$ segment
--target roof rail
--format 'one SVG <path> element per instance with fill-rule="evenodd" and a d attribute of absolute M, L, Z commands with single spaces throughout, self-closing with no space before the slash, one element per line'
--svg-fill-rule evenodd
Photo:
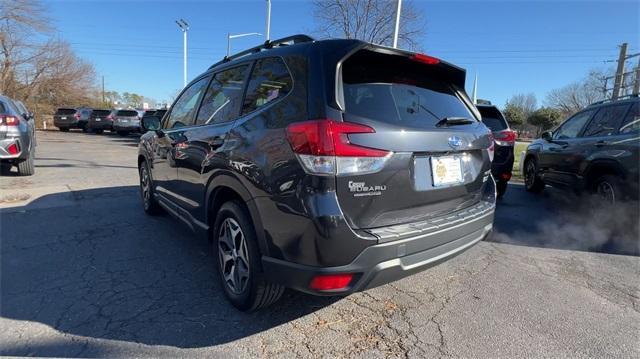
<path fill-rule="evenodd" d="M 298 34 L 275 40 L 268 40 L 260 45 L 240 52 L 230 56 L 226 56 L 220 61 L 210 66 L 209 69 L 217 66 L 223 63 L 233 60 L 255 53 L 262 52 L 260 51 L 271 49 L 275 47 L 288 45 L 315 41 L 315 39 L 307 35 L 302 34 Z"/>
<path fill-rule="evenodd" d="M 588 107 L 617 101 L 630 99 L 632 98 L 636 98 L 640 97 L 639 94 L 629 94 L 631 95 L 627 95 L 615 98 L 616 99 L 607 99 L 595 102 L 589 105 L 588 106 Z"/>

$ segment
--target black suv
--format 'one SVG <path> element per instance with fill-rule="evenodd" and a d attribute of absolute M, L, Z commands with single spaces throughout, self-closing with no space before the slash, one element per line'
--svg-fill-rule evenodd
<path fill-rule="evenodd" d="M 142 123 L 148 132 L 140 138 L 138 163 L 144 211 L 155 214 L 161 207 L 213 242 L 214 255 L 227 298 L 240 310 L 253 310 L 276 301 L 286 287 L 318 295 L 346 294 L 374 287 L 430 267 L 457 254 L 485 238 L 492 229 L 495 205 L 495 185 L 490 172 L 491 135 L 464 90 L 465 71 L 433 57 L 379 46 L 355 40 L 332 40 L 316 41 L 303 34 L 271 42 L 222 60 L 187 85 L 161 120 L 148 116 Z"/>
<path fill-rule="evenodd" d="M 482 121 L 493 133 L 495 147 L 494 156 L 492 163 L 492 173 L 496 183 L 498 199 L 505 194 L 508 183 L 512 176 L 512 171 L 514 160 L 514 148 L 517 136 L 515 131 L 511 130 L 506 120 L 503 115 L 496 106 L 490 105 L 479 105 L 477 107 L 482 117 Z"/>
<path fill-rule="evenodd" d="M 85 132 L 89 131 L 88 124 L 92 109 L 88 108 L 59 108 L 54 115 L 54 125 L 59 128 L 60 131 L 64 132 L 68 132 L 72 128 L 77 128 L 81 129 Z"/>
<path fill-rule="evenodd" d="M 531 192 L 541 192 L 546 184 L 572 189 L 577 192 L 587 191 L 598 194 L 611 202 L 627 198 L 638 199 L 639 169 L 640 125 L 639 108 L 640 100 L 637 96 L 626 99 L 596 103 L 575 114 L 561 124 L 555 131 L 543 133 L 542 138 L 528 146 L 523 168 L 524 172 L 526 189 Z"/>

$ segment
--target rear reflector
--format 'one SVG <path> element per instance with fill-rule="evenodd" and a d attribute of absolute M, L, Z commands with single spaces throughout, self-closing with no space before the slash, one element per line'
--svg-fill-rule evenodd
<path fill-rule="evenodd" d="M 353 274 L 333 274 L 329 275 L 318 275 L 313 278 L 310 284 L 310 289 L 315 290 L 321 291 L 334 290 L 344 289 L 348 287 L 353 277 Z"/>
<path fill-rule="evenodd" d="M 332 175 L 361 174 L 378 172 L 392 153 L 391 152 L 383 150 L 352 144 L 348 138 L 348 134 L 375 133 L 374 129 L 368 126 L 354 123 L 336 121 L 328 119 L 291 123 L 287 128 L 287 137 L 292 149 L 297 155 L 300 161 L 308 172 L 313 174 Z"/>
<path fill-rule="evenodd" d="M 435 65 L 440 63 L 439 59 L 434 57 L 422 54 L 416 54 L 412 56 L 411 57 L 411 61 L 412 60 L 426 64 L 431 65 Z"/>
<path fill-rule="evenodd" d="M 511 173 L 502 173 L 500 176 L 502 180 L 509 181 L 511 179 L 512 175 Z"/>
<path fill-rule="evenodd" d="M 9 145 L 6 149 L 9 154 L 14 155 L 19 153 L 19 149 L 17 145 L 18 144 L 12 143 L 14 144 Z"/>

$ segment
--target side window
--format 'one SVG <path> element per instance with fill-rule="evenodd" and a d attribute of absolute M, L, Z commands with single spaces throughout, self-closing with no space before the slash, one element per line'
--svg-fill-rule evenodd
<path fill-rule="evenodd" d="M 242 100 L 242 96 L 248 65 L 237 67 L 217 73 L 214 77 L 206 93 L 197 117 L 196 124 L 204 124 L 228 122 L 236 119 L 239 114 Z"/>
<path fill-rule="evenodd" d="M 614 133 L 617 129 L 622 120 L 622 118 L 626 112 L 629 106 L 628 104 L 620 104 L 603 107 L 599 110 L 584 131 L 583 137 L 608 136 Z"/>
<path fill-rule="evenodd" d="M 618 133 L 623 134 L 635 132 L 640 132 L 640 102 L 635 102 L 623 121 L 622 125 L 621 125 Z"/>
<path fill-rule="evenodd" d="M 568 139 L 577 137 L 580 132 L 586 123 L 591 117 L 594 111 L 592 110 L 581 112 L 575 115 L 563 123 L 560 128 L 556 130 L 553 136 L 553 139 Z"/>
<path fill-rule="evenodd" d="M 169 115 L 164 124 L 163 128 L 168 129 L 192 125 L 194 121 L 195 114 L 197 110 L 199 101 L 204 91 L 209 80 L 209 77 L 206 77 L 193 84 L 181 94 L 181 96 L 174 102 Z"/>
<path fill-rule="evenodd" d="M 252 72 L 244 102 L 242 113 L 245 114 L 255 110 L 279 98 L 283 97 L 292 90 L 293 81 L 286 66 L 281 58 L 267 58 L 258 60 Z"/>

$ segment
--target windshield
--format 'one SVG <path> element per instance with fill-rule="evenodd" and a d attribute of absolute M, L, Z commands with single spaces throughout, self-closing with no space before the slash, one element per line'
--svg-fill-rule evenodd
<path fill-rule="evenodd" d="M 121 116 L 128 117 L 138 116 L 138 112 L 137 111 L 129 110 L 122 110 L 117 112 L 117 116 Z"/>
<path fill-rule="evenodd" d="M 76 109 L 62 108 L 57 110 L 56 115 L 72 115 L 76 113 Z"/>

